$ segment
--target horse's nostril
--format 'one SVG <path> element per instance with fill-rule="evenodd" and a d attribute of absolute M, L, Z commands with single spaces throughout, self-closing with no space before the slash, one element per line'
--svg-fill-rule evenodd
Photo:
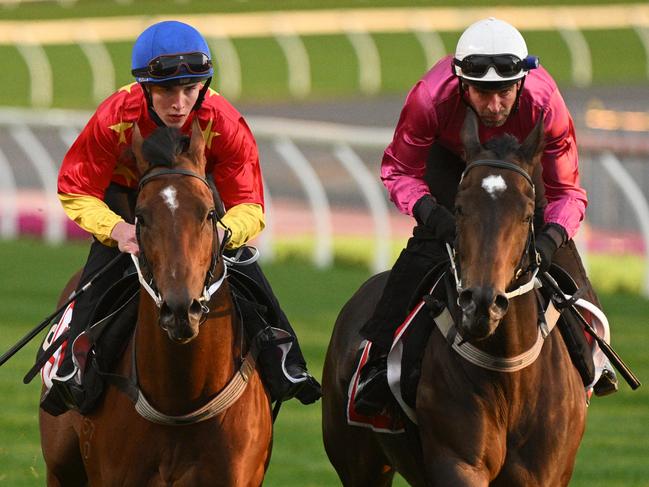
<path fill-rule="evenodd" d="M 495 298 L 494 301 L 495 306 L 499 308 L 504 313 L 507 311 L 508 307 L 508 298 L 503 294 L 498 293 Z"/>
<path fill-rule="evenodd" d="M 167 329 L 168 325 L 173 321 L 173 313 L 171 309 L 166 302 L 163 302 L 160 309 L 160 323 L 163 329 Z"/>
<path fill-rule="evenodd" d="M 204 309 L 203 306 L 198 300 L 194 299 L 191 304 L 189 308 L 189 314 L 192 316 L 198 316 L 200 317 L 203 313 Z"/>
<path fill-rule="evenodd" d="M 466 309 L 468 306 L 472 304 L 473 298 L 473 293 L 472 289 L 466 289 L 461 291 L 458 297 L 458 304 L 462 309 Z"/>

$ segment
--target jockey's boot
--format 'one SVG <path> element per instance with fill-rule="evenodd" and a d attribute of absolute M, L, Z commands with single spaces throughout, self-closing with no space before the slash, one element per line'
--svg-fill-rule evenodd
<path fill-rule="evenodd" d="M 368 360 L 361 370 L 356 391 L 354 406 L 356 411 L 360 414 L 366 416 L 372 416 L 382 412 L 390 397 L 390 392 L 387 380 L 387 358 L 388 352 L 374 345 L 370 349 Z"/>
<path fill-rule="evenodd" d="M 602 372 L 600 377 L 593 387 L 594 394 L 600 397 L 609 395 L 617 392 L 618 388 L 618 382 L 617 377 L 613 369 L 605 367 Z"/>
<path fill-rule="evenodd" d="M 303 365 L 299 364 L 288 364 L 286 367 L 287 372 L 291 377 L 303 379 L 292 386 L 288 392 L 288 397 L 294 397 L 305 405 L 313 403 L 322 397 L 322 393 L 321 386 L 317 380 L 309 373 Z"/>
<path fill-rule="evenodd" d="M 317 380 L 307 371 L 305 360 L 298 345 L 296 336 L 283 329 L 268 326 L 257 335 L 260 352 L 258 358 L 260 375 L 269 391 L 272 401 L 285 401 L 295 397 L 303 404 L 311 404 L 321 397 L 321 387 Z"/>
<path fill-rule="evenodd" d="M 52 385 L 46 393 L 41 399 L 40 407 L 50 414 L 56 416 L 65 412 L 71 409 L 78 409 L 79 405 L 83 399 L 83 388 L 77 382 L 74 376 L 74 368 L 70 356 L 65 356 L 57 372 L 56 376 L 52 377 Z"/>

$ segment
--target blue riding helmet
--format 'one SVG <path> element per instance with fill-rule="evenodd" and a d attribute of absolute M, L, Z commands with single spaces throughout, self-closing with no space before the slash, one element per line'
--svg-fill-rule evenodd
<path fill-rule="evenodd" d="M 202 35 L 190 25 L 176 21 L 163 21 L 150 26 L 140 34 L 133 47 L 132 56 L 132 73 L 138 83 L 166 83 L 176 79 L 178 84 L 190 83 L 194 81 L 205 80 L 213 76 L 213 69 L 209 47 Z"/>

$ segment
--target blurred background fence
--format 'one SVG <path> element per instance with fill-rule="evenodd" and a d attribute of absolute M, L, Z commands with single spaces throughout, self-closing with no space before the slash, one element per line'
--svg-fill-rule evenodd
<path fill-rule="evenodd" d="M 259 143 L 261 158 L 264 162 L 267 227 L 259 244 L 266 259 L 273 259 L 275 238 L 306 234 L 313 235 L 311 258 L 316 267 L 332 266 L 334 258 L 334 234 L 367 238 L 370 267 L 375 273 L 391 266 L 391 242 L 394 237 L 404 240 L 410 230 L 411 222 L 395 213 L 377 176 L 382 152 L 391 139 L 391 129 L 257 116 L 247 119 Z M 22 234 L 42 235 L 48 242 L 55 243 L 83 234 L 62 212 L 56 194 L 56 175 L 63 156 L 89 118 L 91 113 L 58 110 L 40 111 L 21 109 L 0 109 L 0 238 L 10 239 Z M 633 146 L 624 139 L 584 137 L 580 144 L 582 183 L 592 197 L 588 215 L 588 224 L 580 235 L 579 243 L 584 251 L 617 252 L 624 249 L 643 255 L 649 247 L 649 205 L 645 196 L 649 183 L 646 161 L 649 156 L 649 143 Z M 642 292 L 649 297 L 649 269 L 644 269 Z"/>

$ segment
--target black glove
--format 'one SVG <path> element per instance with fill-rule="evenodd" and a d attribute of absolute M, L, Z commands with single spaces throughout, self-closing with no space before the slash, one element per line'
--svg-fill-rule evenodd
<path fill-rule="evenodd" d="M 451 245 L 454 243 L 456 232 L 455 218 L 452 213 L 443 206 L 437 203 L 435 199 L 430 195 L 425 195 L 418 200 L 413 207 L 413 214 L 419 224 L 423 224 L 431 230 L 436 238 Z"/>
<path fill-rule="evenodd" d="M 540 258 L 539 268 L 539 272 L 546 272 L 549 268 L 553 257 L 558 248 L 565 244 L 567 242 L 568 238 L 566 230 L 560 225 L 555 223 L 550 223 L 544 226 L 540 234 L 536 237 L 535 244 L 536 250 Z"/>

